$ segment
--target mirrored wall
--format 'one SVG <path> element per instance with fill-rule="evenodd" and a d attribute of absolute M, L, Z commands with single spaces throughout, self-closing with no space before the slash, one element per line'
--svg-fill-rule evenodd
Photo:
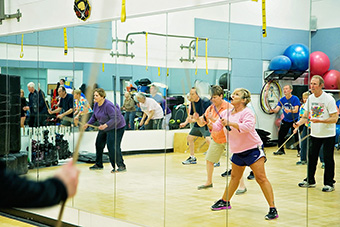
<path fill-rule="evenodd" d="M 278 140 L 278 128 L 275 123 L 281 114 L 266 114 L 261 108 L 261 94 L 271 59 L 282 54 L 291 44 L 302 44 L 308 47 L 308 52 L 322 51 L 329 55 L 331 63 L 330 69 L 338 69 L 337 39 L 339 26 L 332 21 L 329 25 L 323 18 L 333 8 L 340 9 L 340 4 L 330 0 L 314 1 L 310 0 L 281 2 L 277 1 L 266 2 L 264 12 L 260 1 L 235 1 L 214 2 L 195 6 L 172 9 L 129 18 L 123 23 L 118 19 L 93 24 L 89 23 L 83 25 L 1 37 L 1 74 L 17 75 L 21 77 L 20 85 L 27 99 L 30 92 L 27 85 L 33 81 L 36 91 L 42 90 L 46 109 L 58 103 L 57 83 L 65 79 L 65 88 L 72 90 L 80 89 L 92 109 L 96 100 L 92 89 L 96 87 L 104 89 L 106 101 L 119 106 L 124 115 L 134 112 L 134 120 L 128 121 L 123 134 L 120 126 L 113 130 L 113 138 L 101 139 L 98 120 L 92 117 L 91 126 L 83 133 L 81 143 L 79 139 L 83 126 L 81 120 L 75 127 L 74 116 L 66 116 L 64 125 L 57 116 L 38 110 L 37 121 L 30 126 L 28 115 L 21 133 L 21 150 L 27 150 L 31 169 L 26 173 L 29 178 L 39 180 L 52 176 L 57 168 L 68 161 L 79 143 L 80 160 L 76 163 L 81 172 L 77 196 L 67 202 L 65 206 L 145 226 L 248 226 L 258 223 L 265 225 L 317 226 L 327 223 L 332 226 L 340 222 L 337 200 L 340 194 L 336 191 L 328 193 L 322 192 L 324 168 L 318 163 L 316 174 L 317 187 L 309 189 L 299 188 L 297 184 L 307 176 L 307 165 L 295 165 L 300 160 L 295 149 L 286 145 L 286 155 L 278 156 L 273 154 L 277 149 L 277 145 L 265 147 L 266 156 L 265 171 L 274 191 L 274 200 L 280 216 L 277 220 L 267 221 L 263 218 L 270 210 L 257 180 L 248 179 L 251 169 L 247 166 L 243 175 L 246 190 L 233 196 L 231 200 L 232 209 L 211 211 L 211 206 L 220 199 L 231 177 L 220 175 L 231 169 L 229 147 L 212 169 L 207 167 L 206 154 L 210 142 L 202 138 L 189 141 L 187 137 L 191 130 L 189 124 L 185 124 L 187 112 L 191 105 L 188 96 L 192 87 L 199 87 L 200 97 L 210 99 L 210 85 L 221 85 L 221 76 L 226 74 L 228 78 L 224 88 L 225 98 L 229 98 L 234 89 L 242 87 L 250 91 L 253 99 L 248 106 L 253 110 L 256 120 L 255 127 L 270 133 L 270 140 Z M 137 98 L 137 92 L 146 93 L 146 100 L 151 99 L 154 87 L 150 87 L 151 83 L 156 85 L 156 92 L 164 100 L 162 111 L 164 126 L 157 130 L 151 130 L 148 125 L 158 121 L 143 120 L 143 110 L 149 114 L 149 110 Z M 107 145 L 104 149 L 103 168 L 90 169 L 95 163 L 97 150 L 107 143 L 119 144 L 121 136 L 121 148 L 126 171 L 118 171 L 119 155 L 114 155 L 116 166 L 111 166 Z M 297 87 L 310 83 L 301 76 L 295 80 L 284 78 L 278 81 L 281 87 L 288 84 Z M 130 111 L 123 109 L 126 91 L 131 93 L 136 110 Z M 185 162 L 192 154 L 188 142 L 192 141 L 196 165 Z M 42 143 L 47 152 L 38 152 L 35 143 Z M 208 184 L 212 186 L 198 191 L 198 186 Z M 51 149 L 56 155 L 52 157 L 46 157 Z M 338 90 L 331 90 L 337 100 Z M 117 121 L 124 119 L 119 115 L 112 120 Z M 338 150 L 335 149 L 335 163 L 338 159 Z M 212 183 L 207 177 L 212 172 Z M 339 171 L 335 166 L 335 177 Z M 172 112 L 163 112 L 169 108 Z M 152 116 L 152 120 L 160 118 Z M 166 115 L 172 118 L 167 120 Z"/>

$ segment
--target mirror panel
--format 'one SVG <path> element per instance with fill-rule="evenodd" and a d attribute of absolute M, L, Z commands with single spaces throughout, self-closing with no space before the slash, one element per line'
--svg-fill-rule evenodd
<path fill-rule="evenodd" d="M 338 70 L 337 43 L 338 26 L 334 20 L 325 20 L 338 6 L 332 0 L 305 0 L 282 3 L 267 1 L 267 38 L 262 38 L 261 3 L 249 1 L 232 1 L 150 15 L 130 18 L 124 23 L 117 20 L 95 24 L 67 28 L 68 54 L 64 55 L 64 32 L 63 28 L 24 34 L 23 44 L 24 56 L 20 58 L 22 34 L 1 37 L 1 72 L 21 76 L 21 88 L 28 97 L 27 83 L 32 82 L 41 86 L 46 99 L 50 100 L 52 88 L 60 78 L 67 78 L 70 87 L 77 89 L 83 84 L 89 85 L 89 80 L 96 74 L 96 84 L 107 92 L 107 99 L 122 106 L 124 90 L 131 84 L 137 88 L 135 81 L 144 78 L 169 86 L 166 98 L 186 95 L 197 80 L 211 84 L 219 84 L 220 75 L 230 73 L 230 92 L 239 87 L 246 87 L 252 94 L 251 108 L 255 111 L 256 127 L 270 132 L 273 140 L 278 139 L 278 128 L 273 124 L 279 116 L 265 114 L 260 107 L 260 95 L 270 60 L 281 53 L 291 44 L 301 43 L 309 47 L 309 52 L 322 51 L 330 58 L 330 69 Z M 182 162 L 190 155 L 185 141 L 190 129 L 175 129 L 173 124 L 169 130 L 158 130 L 155 136 L 151 130 L 125 131 L 122 143 L 122 150 L 127 172 L 111 174 L 111 163 L 106 163 L 103 171 L 89 171 L 90 164 L 78 163 L 82 172 L 77 197 L 68 201 L 67 206 L 148 226 L 175 225 L 179 223 L 191 225 L 206 223 L 228 226 L 238 222 L 246 213 L 249 222 L 262 221 L 268 209 L 265 199 L 257 197 L 262 193 L 255 180 L 246 180 L 247 192 L 243 196 L 234 195 L 232 199 L 233 210 L 214 212 L 209 211 L 211 205 L 222 196 L 225 185 L 229 185 L 230 177 L 223 178 L 219 175 L 230 168 L 230 154 L 222 155 L 219 167 L 214 168 L 212 189 L 196 190 L 198 186 L 206 181 L 206 162 L 201 147 L 197 153 L 198 165 L 183 166 Z M 274 156 L 277 147 L 264 147 L 267 154 L 266 174 L 273 187 L 276 202 L 281 220 L 285 217 L 285 224 L 300 223 L 304 226 L 319 224 L 314 207 L 319 206 L 323 177 L 320 163 L 317 167 L 316 179 L 318 183 L 316 189 L 301 190 L 296 184 L 306 177 L 307 166 L 296 166 L 296 150 L 288 149 L 285 157 Z M 56 133 L 63 135 L 72 153 L 80 135 L 77 129 L 45 128 L 34 130 L 27 127 L 22 138 L 22 150 L 26 150 L 32 140 L 44 141 L 43 130 L 49 130 L 49 140 L 55 144 Z M 326 193 L 322 202 L 324 209 L 318 209 L 318 216 L 332 214 L 333 218 L 328 224 L 338 223 L 336 192 Z M 28 177 L 40 180 L 52 175 L 57 167 L 47 167 L 39 161 L 33 170 L 29 170 Z M 80 150 L 95 154 L 95 141 L 98 131 L 86 131 Z M 195 49 L 180 48 L 190 44 L 191 39 L 170 37 L 171 35 L 207 38 L 208 74 L 206 74 L 205 41 L 198 41 L 198 58 Z M 125 39 L 129 33 L 148 32 L 147 41 L 145 34 L 134 34 L 129 36 L 128 53 L 124 43 L 116 41 Z M 281 88 L 286 84 L 303 85 L 303 77 L 295 81 L 285 80 L 280 81 Z M 134 58 L 127 56 L 110 56 L 110 52 L 122 54 L 135 54 Z M 141 147 L 138 141 L 150 141 L 149 146 Z M 313 17 L 317 17 L 317 30 L 313 26 Z M 250 208 L 241 212 L 234 212 L 241 207 Z M 194 63 L 187 61 L 180 62 L 184 59 L 196 59 Z M 338 99 L 338 90 L 330 91 Z M 246 168 L 244 178 L 248 176 L 250 169 Z M 131 211 L 131 207 L 139 208 L 137 213 Z M 150 33 L 165 34 L 169 36 L 158 36 Z M 63 159 L 57 164 L 61 165 L 67 160 Z M 193 38 L 192 47 L 196 47 L 196 42 Z M 337 150 L 335 150 L 335 163 L 337 160 Z M 176 148 L 178 140 L 182 145 Z M 254 215 L 256 208 L 260 211 Z M 167 152 L 173 148 L 174 152 Z"/>

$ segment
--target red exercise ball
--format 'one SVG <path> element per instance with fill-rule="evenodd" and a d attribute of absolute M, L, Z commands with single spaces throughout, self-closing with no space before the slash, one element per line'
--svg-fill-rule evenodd
<path fill-rule="evenodd" d="M 336 70 L 330 70 L 323 75 L 324 83 L 324 88 L 327 89 L 338 89 L 340 80 L 340 72 Z"/>
<path fill-rule="evenodd" d="M 316 51 L 310 54 L 310 70 L 311 74 L 316 75 L 322 75 L 327 72 L 330 66 L 330 61 L 327 55 L 324 53 L 320 51 Z"/>
<path fill-rule="evenodd" d="M 278 117 L 275 121 L 275 125 L 278 127 L 280 127 L 281 123 L 281 119 L 279 118 Z"/>
<path fill-rule="evenodd" d="M 302 75 L 304 78 L 304 85 L 309 85 L 311 79 L 313 75 L 311 74 L 305 73 Z M 309 76 L 309 82 L 308 79 L 308 74 Z"/>

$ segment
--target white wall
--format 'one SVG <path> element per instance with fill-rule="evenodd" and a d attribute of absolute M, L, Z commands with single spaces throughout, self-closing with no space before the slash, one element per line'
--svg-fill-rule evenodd
<path fill-rule="evenodd" d="M 121 1 L 101 0 L 103 1 L 91 1 L 92 9 L 90 18 L 85 22 L 78 19 L 75 15 L 73 9 L 74 1 L 66 0 L 57 0 L 59 1 L 49 0 L 38 1 L 30 0 L 5 0 L 5 13 L 10 14 L 15 13 L 19 8 L 22 13 L 22 17 L 18 23 L 16 19 L 5 20 L 1 26 L 0 35 L 21 33 L 26 32 L 71 26 L 89 23 L 93 23 L 115 19 L 119 19 L 121 11 Z M 261 1 L 255 2 L 248 0 L 223 1 L 219 0 L 207 0 L 203 1 L 189 0 L 184 1 L 180 0 L 165 1 L 155 0 L 148 0 L 148 4 L 139 0 L 131 0 L 126 2 L 126 9 L 127 21 L 134 17 L 139 17 L 145 15 L 156 14 L 167 11 L 176 11 L 191 8 L 200 8 L 213 5 L 217 5 L 217 10 L 223 4 L 231 2 L 240 2 L 232 4 L 232 22 L 236 22 L 250 24 L 261 24 Z M 309 24 L 304 21 L 300 17 L 307 16 L 309 7 L 309 0 L 287 0 L 283 1 L 279 0 L 266 1 L 267 11 L 267 20 L 268 26 L 303 29 L 307 29 Z M 226 21 L 227 11 L 222 13 L 219 10 L 212 14 L 217 19 L 218 15 Z"/>
<path fill-rule="evenodd" d="M 47 83 L 50 84 L 55 84 L 61 79 L 69 78 L 68 79 L 68 81 L 72 80 L 74 84 L 73 84 L 76 89 L 80 87 L 82 85 L 83 81 L 83 71 L 81 70 L 74 70 L 76 71 L 70 70 L 60 70 L 48 69 L 47 72 Z"/>
<path fill-rule="evenodd" d="M 333 28 L 337 28 L 340 27 L 340 13 L 339 15 L 340 9 L 340 2 L 337 0 L 313 0 L 312 9 L 312 15 L 317 17 L 317 29 Z"/>

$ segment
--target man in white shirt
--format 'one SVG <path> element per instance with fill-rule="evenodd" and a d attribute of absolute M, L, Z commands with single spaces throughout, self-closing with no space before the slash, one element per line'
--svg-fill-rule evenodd
<path fill-rule="evenodd" d="M 335 184 L 334 175 L 335 168 L 334 157 L 334 152 L 336 129 L 336 123 L 338 119 L 338 114 L 335 101 L 333 97 L 323 91 L 324 81 L 321 76 L 316 75 L 312 77 L 310 85 L 312 95 L 310 95 L 304 106 L 305 110 L 306 110 L 304 115 L 294 126 L 294 133 L 296 133 L 299 126 L 305 123 L 310 115 L 311 127 L 311 144 L 309 148 L 308 159 L 308 167 L 307 178 L 297 185 L 300 187 L 311 188 L 316 186 L 315 174 L 319 152 L 322 145 L 323 145 L 325 167 L 324 176 L 324 186 L 322 191 L 327 192 L 334 191 L 334 182 Z"/>
<path fill-rule="evenodd" d="M 141 122 L 140 121 L 140 126 L 145 125 L 145 129 L 162 129 L 162 123 L 164 116 L 162 108 L 155 100 L 151 98 L 147 98 L 143 93 L 140 92 L 136 94 L 136 98 L 139 103 L 140 103 L 140 107 L 143 112 L 143 116 Z"/>

